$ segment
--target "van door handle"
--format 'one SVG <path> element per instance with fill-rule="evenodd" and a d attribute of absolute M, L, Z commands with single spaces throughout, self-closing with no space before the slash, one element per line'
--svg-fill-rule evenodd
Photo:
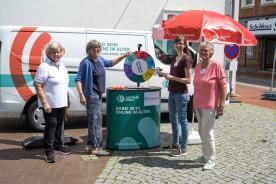
<path fill-rule="evenodd" d="M 106 68 L 106 70 L 117 71 L 125 71 L 123 69 L 119 69 L 111 68 Z"/>

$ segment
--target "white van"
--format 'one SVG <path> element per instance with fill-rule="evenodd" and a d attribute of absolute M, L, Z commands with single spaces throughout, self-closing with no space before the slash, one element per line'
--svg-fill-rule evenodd
<path fill-rule="evenodd" d="M 44 130 L 44 120 L 42 112 L 37 106 L 37 98 L 35 90 L 33 86 L 33 80 L 37 67 L 41 62 L 44 56 L 43 49 L 46 44 L 51 41 L 56 41 L 61 43 L 65 49 L 65 55 L 63 60 L 68 70 L 70 78 L 69 88 L 70 106 L 68 113 L 69 116 L 80 116 L 85 115 L 85 108 L 79 102 L 79 98 L 74 81 L 80 61 L 86 56 L 85 49 L 87 42 L 92 39 L 96 39 L 102 43 L 102 56 L 108 59 L 112 59 L 128 51 L 136 51 L 138 48 L 138 44 L 142 44 L 141 50 L 148 52 L 153 58 L 155 62 L 155 67 L 163 68 L 163 72 L 169 72 L 169 64 L 166 64 L 173 52 L 171 42 L 158 40 L 154 41 L 151 37 L 151 31 L 135 31 L 80 28 L 47 27 L 0 26 L 0 118 L 26 117 L 26 121 L 33 130 L 40 131 Z M 110 87 L 117 84 L 128 86 L 135 86 L 136 84 L 129 80 L 125 75 L 123 69 L 124 62 L 122 62 L 111 68 L 107 68 L 106 86 Z M 141 85 L 146 87 L 151 86 L 158 86 L 162 87 L 161 94 L 161 112 L 168 112 L 167 103 L 168 93 L 166 80 L 155 75 L 152 78 Z M 102 102 L 106 101 L 105 94 Z"/>

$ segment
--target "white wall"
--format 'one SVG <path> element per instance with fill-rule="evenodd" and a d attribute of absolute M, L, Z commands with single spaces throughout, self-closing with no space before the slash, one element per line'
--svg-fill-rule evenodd
<path fill-rule="evenodd" d="M 193 9 L 202 9 L 216 11 L 224 14 L 229 5 L 230 0 L 0 0 L 0 25 L 44 26 L 73 27 L 107 28 L 141 30 L 150 30 L 155 23 L 160 23 L 163 18 L 165 17 L 163 13 L 173 12 L 171 11 L 180 12 Z M 216 45 L 214 58 L 222 63 L 224 62 L 223 45 Z M 238 20 L 239 0 L 231 0 L 235 2 L 235 19 Z M 235 78 L 235 73 L 233 77 Z"/>
<path fill-rule="evenodd" d="M 143 30 L 151 30 L 152 25 L 158 21 L 158 17 L 163 13 L 163 10 L 170 11 L 181 11 L 193 9 L 200 9 L 213 10 L 224 14 L 225 6 L 225 0 L 141 0 L 43 0 L 0 0 L 0 25 L 21 25 L 50 26 L 73 27 L 83 27 L 106 28 L 128 29 Z"/>
<path fill-rule="evenodd" d="M 165 8 L 167 10 L 177 10 L 182 11 L 194 9 L 201 9 L 215 11 L 222 13 L 224 13 L 225 7 L 225 0 L 186 0 L 169 0 Z"/>
<path fill-rule="evenodd" d="M 129 0 L 104 1 L 88 0 L 21 0 L 0 0 L 0 25 L 37 25 L 48 26 L 81 27 L 93 27 L 95 26 L 104 28 L 108 28 L 116 23 L 119 18 L 120 14 L 122 10 L 125 6 Z M 106 9 L 103 7 L 108 7 Z"/>

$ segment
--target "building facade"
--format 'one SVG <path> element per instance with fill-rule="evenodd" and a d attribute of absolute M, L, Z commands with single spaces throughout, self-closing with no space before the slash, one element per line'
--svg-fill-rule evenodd
<path fill-rule="evenodd" d="M 253 68 L 257 70 L 267 71 L 271 71 L 273 66 L 273 62 L 276 46 L 276 0 L 240 0 L 240 9 L 239 18 L 240 22 L 252 32 L 256 37 L 258 41 L 257 46 L 253 47 L 242 47 L 239 58 L 239 66 L 242 67 Z"/>

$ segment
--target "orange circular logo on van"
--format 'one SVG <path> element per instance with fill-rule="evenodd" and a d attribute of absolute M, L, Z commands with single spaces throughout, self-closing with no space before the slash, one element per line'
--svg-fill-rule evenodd
<path fill-rule="evenodd" d="M 26 43 L 30 37 L 35 31 L 38 27 L 22 27 L 24 28 L 20 29 L 15 38 L 12 44 L 10 52 L 10 60 L 9 64 L 11 76 L 15 87 L 17 91 L 24 101 L 28 101 L 34 94 L 33 93 L 27 84 L 23 75 L 27 73 L 23 71 L 22 65 L 23 66 L 24 65 L 22 57 L 24 48 L 25 48 Z M 29 71 L 27 72 L 30 72 L 32 76 L 32 78 L 34 78 L 36 67 L 41 63 L 42 51 L 45 45 L 51 40 L 51 36 L 46 32 L 42 32 L 38 37 L 33 44 L 30 52 L 29 59 Z"/>

